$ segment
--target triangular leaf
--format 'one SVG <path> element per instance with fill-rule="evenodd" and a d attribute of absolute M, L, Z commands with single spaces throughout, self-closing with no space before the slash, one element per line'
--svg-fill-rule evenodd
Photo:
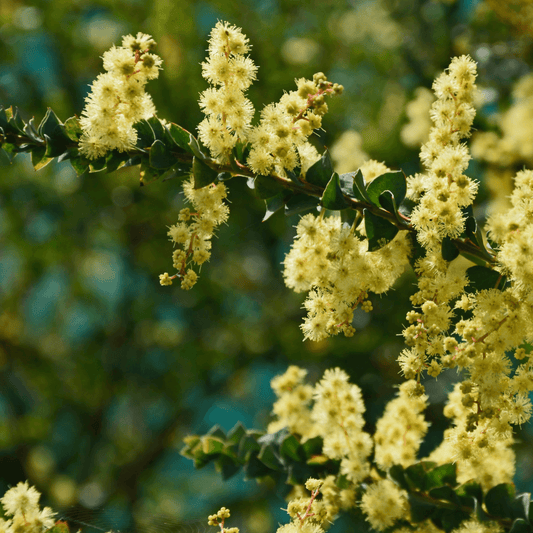
<path fill-rule="evenodd" d="M 452 239 L 446 236 L 442 241 L 442 251 L 441 249 L 442 258 L 447 261 L 452 261 L 459 256 L 459 251 L 452 241 Z"/>
<path fill-rule="evenodd" d="M 143 119 L 133 125 L 134 128 L 137 132 L 137 141 L 136 146 L 139 148 L 146 148 L 151 146 L 155 140 L 155 135 L 150 125 L 147 120 Z"/>
<path fill-rule="evenodd" d="M 333 173 L 333 165 L 328 150 L 326 150 L 320 159 L 313 164 L 307 171 L 305 178 L 306 182 L 325 188 L 331 178 Z"/>
<path fill-rule="evenodd" d="M 444 485 L 448 485 L 454 487 L 457 485 L 456 476 L 456 465 L 451 463 L 446 463 L 448 464 L 441 465 L 433 469 L 427 474 L 426 479 L 426 488 L 429 489 L 435 487 L 440 487 Z"/>
<path fill-rule="evenodd" d="M 193 153 L 191 148 L 189 145 L 191 134 L 186 130 L 180 126 L 171 122 L 168 128 L 169 132 L 175 144 L 182 149 L 190 153 Z"/>
<path fill-rule="evenodd" d="M 371 202 L 366 190 L 366 184 L 362 173 L 360 169 L 355 173 L 353 173 L 353 193 L 356 198 L 361 201 L 371 203 Z"/>
<path fill-rule="evenodd" d="M 194 188 L 199 189 L 204 187 L 212 183 L 216 180 L 218 174 L 216 170 L 215 170 L 210 167 L 200 159 L 196 155 L 193 159 L 193 163 L 192 168 L 194 179 Z"/>
<path fill-rule="evenodd" d="M 160 140 L 155 140 L 150 149 L 150 157 L 149 155 L 150 165 L 155 168 L 163 169 L 171 167 L 176 161 L 165 144 Z"/>
<path fill-rule="evenodd" d="M 262 220 L 263 222 L 267 220 L 275 213 L 284 207 L 285 203 L 285 198 L 284 193 L 280 193 L 275 196 L 267 199 L 265 199 L 265 205 L 266 209 L 265 214 Z"/>
<path fill-rule="evenodd" d="M 64 124 L 65 132 L 71 141 L 78 142 L 82 134 L 82 130 L 81 126 L 77 117 L 71 117 L 66 120 Z"/>
<path fill-rule="evenodd" d="M 498 272 L 487 267 L 477 265 L 467 269 L 466 272 L 469 282 L 468 286 L 466 287 L 465 292 L 470 293 L 487 289 L 491 289 L 498 288 L 502 291 L 508 284 L 507 279 Z"/>
<path fill-rule="evenodd" d="M 333 173 L 328 183 L 321 199 L 321 203 L 326 209 L 333 210 L 341 210 L 347 208 L 350 204 L 346 200 L 341 189 L 340 184 L 339 176 L 337 173 Z"/>

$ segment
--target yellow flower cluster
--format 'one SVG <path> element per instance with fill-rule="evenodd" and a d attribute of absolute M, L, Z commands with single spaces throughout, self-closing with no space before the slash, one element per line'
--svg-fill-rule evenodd
<path fill-rule="evenodd" d="M 344 227 L 339 216 L 324 217 L 322 213 L 318 217 L 311 214 L 306 215 L 300 219 L 297 228 L 297 236 L 284 261 L 284 276 L 286 285 L 297 292 L 310 291 L 304 305 L 308 314 L 301 327 L 306 339 L 318 341 L 341 332 L 350 337 L 355 331 L 352 325 L 353 312 L 360 305 L 363 310 L 369 311 L 373 308 L 368 298 L 368 292 L 379 294 L 386 292 L 403 272 L 408 260 L 410 249 L 408 238 L 405 232 L 399 233 L 394 240 L 376 252 L 368 253 L 368 241 L 362 238 L 363 226 L 357 228 Z"/>
<path fill-rule="evenodd" d="M 400 490 L 393 482 L 387 479 L 382 479 L 371 485 L 365 492 L 361 500 L 361 508 L 367 519 L 373 528 L 379 531 L 383 531 L 393 525 L 397 521 L 402 518 L 409 519 L 409 508 L 406 497 L 405 491 Z"/>
<path fill-rule="evenodd" d="M 312 81 L 302 78 L 296 81 L 298 90 L 284 94 L 278 103 L 268 105 L 261 111 L 261 122 L 250 132 L 249 139 L 252 147 L 247 162 L 248 166 L 257 174 L 264 175 L 274 171 L 281 175 L 285 175 L 285 170 L 292 170 L 299 165 L 304 174 L 311 165 L 319 159 L 318 152 L 307 140 L 313 131 L 321 127 L 323 115 L 327 112 L 328 108 L 325 97 L 329 95 L 342 93 L 342 86 L 329 82 L 323 73 L 315 73 Z"/>
<path fill-rule="evenodd" d="M 408 179 L 411 196 L 417 198 L 413 191 L 419 191 L 419 203 L 412 212 L 411 221 L 416 230 L 419 242 L 430 251 L 439 247 L 443 237 L 458 237 L 464 229 L 464 217 L 460 209 L 472 204 L 478 185 L 463 173 L 468 165 L 470 157 L 467 147 L 460 143 L 461 139 L 469 136 L 475 112 L 472 102 L 475 88 L 476 64 L 469 56 L 454 57 L 448 69 L 435 80 L 433 87 L 437 99 L 431 108 L 431 118 L 434 123 L 429 135 L 429 141 L 422 146 L 420 157 L 427 170 L 426 175 L 418 175 Z"/>
<path fill-rule="evenodd" d="M 211 155 L 222 163 L 228 162 L 231 151 L 237 142 L 245 140 L 251 127 L 251 121 L 255 112 L 252 102 L 245 97 L 245 92 L 256 78 L 257 68 L 251 58 L 244 55 L 250 50 L 248 40 L 240 29 L 225 22 L 218 22 L 211 32 L 208 51 L 209 55 L 207 61 L 201 64 L 203 77 L 213 86 L 200 94 L 199 104 L 206 117 L 198 126 L 199 137 L 203 144 L 210 149 Z"/>
<path fill-rule="evenodd" d="M 7 520 L 0 518 L 0 530 L 6 533 L 43 533 L 55 524 L 55 514 L 49 506 L 41 510 L 39 506 L 40 493 L 26 482 L 20 482 L 14 487 L 8 490 L 0 500 L 4 509 L 4 516 L 9 517 Z"/>
<path fill-rule="evenodd" d="M 429 424 L 425 419 L 423 412 L 427 406 L 428 397 L 423 392 L 423 387 L 413 379 L 401 384 L 398 397 L 388 403 L 383 415 L 377 424 L 374 436 L 375 446 L 375 461 L 379 467 L 385 470 L 396 464 L 406 467 L 416 462 L 416 455 L 423 439 L 427 432 Z"/>
<path fill-rule="evenodd" d="M 121 152 L 134 148 L 137 141 L 137 132 L 132 126 L 141 119 L 148 119 L 156 113 L 155 107 L 149 94 L 144 91 L 147 81 L 158 77 L 162 60 L 151 52 L 157 43 L 148 35 L 139 32 L 136 37 L 129 35 L 123 38 L 121 47 L 114 46 L 103 55 L 103 66 L 107 72 L 99 75 L 91 87 L 91 91 L 86 99 L 86 105 L 79 120 L 83 132 L 79 144 L 79 152 L 92 160 L 104 155 L 109 151 L 115 149 Z"/>
<path fill-rule="evenodd" d="M 226 186 L 222 183 L 209 185 L 200 189 L 194 189 L 194 179 L 192 178 L 184 182 L 183 187 L 186 199 L 192 204 L 193 210 L 186 208 L 181 210 L 179 217 L 180 221 L 169 228 L 168 235 L 177 246 L 173 254 L 173 266 L 179 272 L 171 277 L 167 272 L 159 276 L 161 285 L 171 285 L 173 279 L 179 278 L 181 282 L 181 288 L 187 290 L 193 287 L 199 277 L 192 268 L 187 268 L 192 264 L 201 265 L 210 259 L 211 240 L 216 228 L 228 219 L 229 213 L 229 208 L 223 201 L 227 195 Z"/>

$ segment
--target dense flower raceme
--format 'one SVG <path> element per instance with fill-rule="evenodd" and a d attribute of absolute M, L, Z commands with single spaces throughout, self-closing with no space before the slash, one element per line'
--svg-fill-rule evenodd
<path fill-rule="evenodd" d="M 148 35 L 139 32 L 136 37 L 129 35 L 123 38 L 122 46 L 112 48 L 103 54 L 103 63 L 106 73 L 100 74 L 93 84 L 80 120 L 83 133 L 79 143 L 79 151 L 91 160 L 104 155 L 111 150 L 126 151 L 134 148 L 137 140 L 137 133 L 133 126 L 139 120 L 149 118 L 155 114 L 155 107 L 149 94 L 144 91 L 147 81 L 158 77 L 162 60 L 152 52 L 155 48 L 156 42 Z"/>
<path fill-rule="evenodd" d="M 429 426 L 423 415 L 428 399 L 421 384 L 411 379 L 400 386 L 397 397 L 390 401 L 378 422 L 373 436 L 363 431 L 365 408 L 359 387 L 350 383 L 347 374 L 338 368 L 325 371 L 322 379 L 314 386 L 305 382 L 307 371 L 292 365 L 286 372 L 272 380 L 272 387 L 277 397 L 273 410 L 274 420 L 267 428 L 271 434 L 285 427 L 302 442 L 318 437 L 323 439 L 323 453 L 327 458 L 340 461 L 340 474 L 345 480 L 341 490 L 335 476 L 329 475 L 320 481 L 321 496 L 313 510 L 320 517 L 319 526 L 326 530 L 340 511 L 359 506 L 373 528 L 380 531 L 392 527 L 400 521 L 412 523 L 407 530 L 421 532 L 439 530 L 429 522 L 412 522 L 406 493 L 390 480 L 380 476 L 370 463 L 373 450 L 375 465 L 384 472 L 394 465 L 410 466 L 419 461 L 418 451 Z M 426 459 L 441 465 L 448 464 L 453 453 L 459 482 L 477 479 L 486 491 L 501 483 L 510 483 L 515 467 L 510 438 L 493 443 L 483 442 L 482 435 L 475 435 L 475 443 L 458 442 L 456 438 L 446 438 Z M 468 409 L 462 404 L 460 384 L 451 394 L 445 413 L 457 426 L 466 423 Z M 502 529 L 493 523 L 470 520 L 454 531 L 473 530 L 498 532 Z M 290 494 L 289 513 L 293 502 L 303 508 L 306 498 L 302 490 L 296 489 Z M 476 460 L 462 452 L 477 449 Z M 363 494 L 360 499 L 355 496 L 362 488 Z M 283 531 L 290 526 L 284 525 L 278 531 Z M 448 430 L 446 437 L 454 431 Z"/>

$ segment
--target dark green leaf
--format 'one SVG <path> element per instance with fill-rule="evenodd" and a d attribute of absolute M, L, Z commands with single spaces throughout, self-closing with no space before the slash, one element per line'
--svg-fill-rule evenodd
<path fill-rule="evenodd" d="M 235 426 L 231 429 L 227 435 L 226 442 L 230 445 L 238 445 L 243 437 L 246 435 L 246 430 L 244 426 L 243 426 L 241 422 L 237 422 Z"/>
<path fill-rule="evenodd" d="M 489 490 L 485 497 L 484 503 L 488 513 L 493 517 L 502 518 L 513 518 L 513 502 L 515 494 L 515 490 L 513 484 L 499 484 Z"/>
<path fill-rule="evenodd" d="M 452 241 L 452 239 L 447 236 L 443 238 L 442 245 L 442 249 L 441 253 L 443 259 L 447 261 L 451 261 L 458 257 L 459 251 Z"/>
<path fill-rule="evenodd" d="M 249 460 L 245 463 L 244 468 L 246 478 L 250 479 L 263 477 L 271 473 L 271 471 L 268 466 L 267 466 L 257 458 L 257 455 L 252 455 Z"/>
<path fill-rule="evenodd" d="M 417 495 L 411 492 L 407 494 L 410 507 L 411 516 L 411 520 L 416 523 L 421 522 L 429 518 L 434 514 L 437 509 L 435 505 L 425 500 Z"/>
<path fill-rule="evenodd" d="M 453 503 L 459 506 L 460 502 L 459 498 L 454 491 L 450 486 L 445 485 L 435 488 L 431 489 L 429 492 L 429 496 L 433 498 L 438 500 L 442 500 Z"/>
<path fill-rule="evenodd" d="M 39 126 L 38 130 L 41 137 L 43 137 L 46 135 L 49 137 L 54 137 L 56 131 L 61 124 L 60 120 L 58 118 L 51 108 L 48 108 L 46 113 Z"/>
<path fill-rule="evenodd" d="M 260 452 L 257 457 L 262 462 L 271 469 L 281 471 L 283 470 L 283 464 L 281 460 L 276 453 L 273 445 L 266 445 L 265 443 L 262 447 Z"/>
<path fill-rule="evenodd" d="M 449 485 L 453 487 L 457 486 L 456 475 L 456 464 L 448 463 L 434 468 L 427 474 L 426 479 L 426 488 L 429 489 L 435 487 L 440 487 L 444 485 Z"/>
<path fill-rule="evenodd" d="M 275 213 L 284 207 L 285 203 L 285 197 L 284 193 L 280 193 L 275 196 L 267 199 L 265 199 L 265 205 L 266 209 L 265 214 L 262 220 L 263 222 L 267 220 Z"/>
<path fill-rule="evenodd" d="M 393 240 L 398 232 L 398 228 L 386 220 L 373 214 L 365 208 L 364 212 L 365 226 L 367 237 L 369 242 L 368 251 L 372 252 L 381 248 Z"/>
<path fill-rule="evenodd" d="M 429 472 L 433 467 L 435 463 L 424 462 L 420 462 L 405 468 L 405 476 L 408 482 L 412 488 L 419 490 L 425 491 L 427 488 L 426 478 Z"/>
<path fill-rule="evenodd" d="M 393 465 L 388 472 L 393 481 L 401 488 L 408 491 L 410 490 L 410 486 L 406 479 L 405 474 L 404 468 L 400 465 Z"/>
<path fill-rule="evenodd" d="M 13 109 L 11 106 L 12 114 L 12 115 L 10 119 L 9 118 L 9 123 L 15 131 L 19 134 L 24 134 L 25 123 L 24 122 L 20 116 L 18 108 L 16 107 Z"/>
<path fill-rule="evenodd" d="M 119 152 L 115 150 L 108 155 L 106 168 L 108 173 L 113 172 L 124 166 L 126 162 L 129 158 L 129 155 L 125 152 Z"/>
<path fill-rule="evenodd" d="M 353 193 L 356 198 L 361 201 L 371 203 L 371 202 L 366 190 L 366 184 L 362 173 L 360 169 L 354 174 L 353 179 Z"/>
<path fill-rule="evenodd" d="M 300 447 L 300 444 L 294 435 L 288 435 L 283 441 L 280 448 L 280 453 L 282 457 L 294 460 L 295 461 L 302 461 L 306 458 L 303 456 L 303 451 Z"/>
<path fill-rule="evenodd" d="M 531 493 L 521 493 L 516 496 L 513 502 L 513 517 L 525 519 L 529 522 L 530 518 L 529 515 L 531 503 Z"/>
<path fill-rule="evenodd" d="M 289 465 L 288 472 L 287 483 L 293 485 L 300 485 L 304 484 L 309 477 L 313 477 L 313 470 L 308 466 L 304 464 L 298 463 L 293 463 Z"/>
<path fill-rule="evenodd" d="M 152 167 L 160 169 L 170 168 L 176 161 L 170 152 L 165 144 L 160 140 L 155 140 L 150 149 L 150 155 L 149 160 Z"/>
<path fill-rule="evenodd" d="M 100 158 L 89 160 L 89 171 L 92 173 L 100 172 L 106 169 L 107 160 L 106 157 L 100 157 Z"/>
<path fill-rule="evenodd" d="M 381 207 L 379 200 L 380 195 L 386 190 L 390 190 L 399 206 L 405 197 L 406 191 L 406 182 L 405 177 L 402 171 L 392 171 L 377 177 L 369 183 L 366 189 L 367 194 L 371 202 L 378 207 Z"/>
<path fill-rule="evenodd" d="M 216 424 L 208 431 L 206 435 L 209 436 L 217 438 L 223 441 L 226 439 L 226 435 L 222 428 L 217 424 Z"/>
<path fill-rule="evenodd" d="M 222 455 L 215 460 L 215 467 L 218 472 L 222 474 L 222 479 L 226 480 L 230 478 L 236 474 L 241 468 L 240 464 L 236 463 L 230 458 L 226 455 Z"/>
<path fill-rule="evenodd" d="M 340 184 L 339 176 L 337 173 L 333 173 L 328 183 L 321 199 L 321 203 L 326 209 L 333 210 L 341 210 L 347 208 L 350 204 L 346 200 L 341 189 Z"/>
<path fill-rule="evenodd" d="M 35 170 L 39 170 L 45 166 L 54 159 L 50 157 L 45 157 L 46 150 L 46 146 L 38 146 L 33 149 L 31 155 L 31 160 Z"/>
<path fill-rule="evenodd" d="M 334 171 L 331 158 L 327 149 L 320 159 L 313 164 L 307 171 L 305 178 L 307 182 L 321 187 L 322 188 L 326 187 L 331 178 Z"/>
<path fill-rule="evenodd" d="M 214 182 L 217 178 L 218 173 L 207 165 L 200 159 L 195 156 L 193 159 L 193 163 L 192 168 L 194 179 L 194 188 L 199 189 L 204 187 Z"/>
<path fill-rule="evenodd" d="M 151 127 L 154 133 L 155 139 L 160 141 L 164 143 L 169 141 L 171 139 L 168 132 L 164 127 L 161 122 L 156 116 L 151 116 L 147 121 Z"/>
<path fill-rule="evenodd" d="M 515 520 L 514 521 L 510 530 L 509 533 L 532 533 L 533 531 L 533 527 L 527 522 L 523 519 L 520 518 Z"/>
<path fill-rule="evenodd" d="M 137 133 L 137 141 L 136 146 L 139 148 L 146 148 L 151 146 L 155 140 L 155 135 L 150 125 L 146 119 L 142 119 L 133 126 Z"/>
<path fill-rule="evenodd" d="M 257 442 L 256 438 L 251 434 L 246 434 L 240 441 L 239 445 L 238 456 L 241 461 L 248 462 L 253 454 L 257 455 L 261 447 Z"/>
<path fill-rule="evenodd" d="M 173 123 L 171 123 L 168 127 L 171 137 L 176 145 L 187 152 L 193 153 L 191 148 L 189 145 L 191 134 L 186 130 L 180 126 Z"/>
<path fill-rule="evenodd" d="M 458 528 L 461 523 L 462 522 L 470 518 L 470 513 L 468 512 L 457 509 L 451 509 L 439 508 L 431 517 L 432 522 L 438 527 L 448 533 Z"/>
<path fill-rule="evenodd" d="M 224 441 L 219 438 L 205 435 L 202 440 L 202 450 L 204 454 L 210 455 L 219 453 L 223 450 L 224 446 Z"/>
<path fill-rule="evenodd" d="M 302 445 L 306 458 L 310 458 L 313 456 L 318 455 L 322 453 L 323 441 L 321 437 L 316 437 L 306 440 Z"/>
<path fill-rule="evenodd" d="M 254 180 L 254 189 L 256 193 L 259 198 L 264 199 L 270 198 L 278 194 L 283 191 L 283 186 L 278 183 L 275 179 L 271 177 L 258 175 Z"/>
<path fill-rule="evenodd" d="M 89 168 L 89 163 L 87 159 L 82 156 L 81 156 L 70 159 L 70 163 L 76 172 L 77 175 L 80 176 L 87 172 Z"/>
<path fill-rule="evenodd" d="M 79 121 L 77 117 L 69 117 L 64 124 L 65 132 L 71 141 L 78 142 L 82 134 L 82 130 Z"/>
<path fill-rule="evenodd" d="M 484 266 L 480 266 L 476 265 L 467 269 L 466 273 L 469 280 L 469 283 L 464 292 L 472 293 L 486 289 L 502 288 L 507 284 L 507 280 L 496 271 Z"/>
<path fill-rule="evenodd" d="M 301 170 L 300 166 L 296 166 L 293 170 L 286 170 L 286 174 L 288 178 L 292 181 L 296 183 L 301 184 L 300 178 Z"/>
<path fill-rule="evenodd" d="M 288 216 L 298 213 L 300 213 L 314 209 L 318 206 L 319 202 L 317 198 L 305 195 L 306 194 L 295 194 L 289 196 L 285 202 L 285 215 Z"/>
<path fill-rule="evenodd" d="M 60 162 L 71 159 L 72 157 L 76 157 L 79 153 L 77 148 L 73 147 L 71 148 L 70 148 L 62 154 L 57 158 L 57 161 Z"/>
<path fill-rule="evenodd" d="M 483 492 L 480 484 L 474 481 L 470 481 L 460 486 L 456 489 L 456 493 L 461 497 L 465 497 L 468 496 L 473 497 L 477 500 L 481 502 L 483 499 Z"/>
<path fill-rule="evenodd" d="M 39 136 L 38 131 L 34 124 L 34 118 L 32 117 L 24 127 L 24 134 L 35 142 L 40 143 L 44 140 Z"/>
<path fill-rule="evenodd" d="M 201 160 L 205 160 L 206 158 L 205 154 L 201 151 L 200 147 L 197 140 L 193 136 L 191 133 L 189 136 L 189 141 L 188 145 L 190 149 L 195 156 Z"/>

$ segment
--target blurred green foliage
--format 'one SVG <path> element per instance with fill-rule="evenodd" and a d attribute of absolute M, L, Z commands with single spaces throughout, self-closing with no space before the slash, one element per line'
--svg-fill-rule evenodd
<path fill-rule="evenodd" d="M 212 470 L 198 472 L 178 453 L 183 435 L 204 432 L 217 422 L 227 431 L 238 421 L 264 428 L 273 399 L 268 381 L 292 363 L 308 368 L 316 378 L 328 367 L 342 366 L 363 389 L 371 427 L 401 379 L 395 360 L 403 344 L 399 336 L 415 278 L 408 272 L 392 294 L 375 299 L 372 315 L 356 314 L 353 339 L 336 338 L 317 344 L 301 343 L 302 297 L 284 288 L 280 264 L 290 245 L 297 219 L 277 215 L 262 225 L 263 203 L 253 198 L 244 182 L 230 182 L 231 217 L 214 242 L 212 260 L 202 268 L 200 281 L 190 293 L 158 285 L 158 275 L 171 267 L 171 249 L 165 227 L 174 223 L 183 204 L 179 179 L 138 187 L 138 168 L 78 178 L 68 163 L 53 163 L 36 174 L 28 158 L 21 155 L 10 165 L 2 158 L 0 191 L 0 490 L 28 478 L 55 508 L 77 506 L 69 512 L 92 519 L 98 509 L 103 522 L 114 516 L 116 527 L 131 527 L 133 522 L 153 524 L 155 514 L 176 522 L 207 516 L 223 504 L 243 519 L 243 526 L 261 533 L 283 519 L 281 499 L 267 499 L 268 488 L 238 478 L 225 485 Z M 294 88 L 294 80 L 323 70 L 330 80 L 345 85 L 344 97 L 332 100 L 317 147 L 329 146 L 346 128 L 361 132 L 365 150 L 374 158 L 409 173 L 418 170 L 417 151 L 404 147 L 398 138 L 406 104 L 417 86 L 428 87 L 454 54 L 469 53 L 479 61 L 479 83 L 491 88 L 493 97 L 478 114 L 477 127 L 489 127 L 494 112 L 508 105 L 511 83 L 531 69 L 531 40 L 517 35 L 478 2 L 462 0 L 452 4 L 430 0 L 345 1 L 341 0 L 205 0 L 38 1 L 0 0 L 0 104 L 18 106 L 26 119 L 34 115 L 38 122 L 50 105 L 62 120 L 81 112 L 89 85 L 101 70 L 101 54 L 124 35 L 141 31 L 154 35 L 165 67 L 159 79 L 148 85 L 160 116 L 193 131 L 202 116 L 195 100 L 206 87 L 200 68 L 209 31 L 219 18 L 240 26 L 253 44 L 251 55 L 260 68 L 259 79 L 248 92 L 257 110 Z M 434 403 L 429 415 L 433 425 L 424 453 L 440 440 L 444 426 L 440 408 L 456 376 L 448 373 L 427 384 Z M 523 491 L 533 476 L 533 457 L 523 452 L 518 483 Z M 469 174 L 483 181 L 483 167 L 473 161 Z M 525 450 L 532 431 L 525 429 L 518 451 Z"/>

